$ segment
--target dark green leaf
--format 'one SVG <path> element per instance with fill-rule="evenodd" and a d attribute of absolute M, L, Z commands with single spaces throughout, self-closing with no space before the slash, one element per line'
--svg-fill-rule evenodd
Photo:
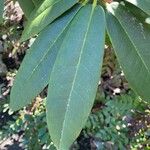
<path fill-rule="evenodd" d="M 130 12 L 138 19 L 142 22 L 145 22 L 145 19 L 149 17 L 149 15 L 142 11 L 140 8 L 136 7 L 130 3 L 126 3 L 126 8 L 129 9 Z"/>
<path fill-rule="evenodd" d="M 143 10 L 143 11 L 149 15 L 150 15 L 150 0 L 125 0 L 130 3 L 131 3 L 136 6 Z"/>
<path fill-rule="evenodd" d="M 66 11 L 70 8 L 76 3 L 77 3 L 77 0 L 46 0 L 38 7 L 40 8 L 35 9 L 32 13 L 30 17 L 28 22 L 27 23 L 24 31 L 23 32 L 22 38 L 21 41 L 27 40 L 29 37 L 39 33 L 41 31 L 49 24 Z"/>
<path fill-rule="evenodd" d="M 0 0 L 0 25 L 3 21 L 3 17 L 4 5 L 4 0 Z"/>
<path fill-rule="evenodd" d="M 16 110 L 30 103 L 35 97 L 48 83 L 51 71 L 55 61 L 58 51 L 60 47 L 65 34 L 64 32 L 66 28 L 80 8 L 81 7 L 77 6 L 69 12 L 64 16 L 60 18 L 43 30 L 39 36 L 31 47 L 24 60 L 20 68 L 15 80 L 14 85 L 12 89 L 10 99 L 11 99 L 10 103 L 11 109 Z"/>
<path fill-rule="evenodd" d="M 101 70 L 102 63 L 104 50 L 105 32 L 105 22 L 104 13 L 103 9 L 99 6 L 95 7 L 89 4 L 83 7 L 78 13 L 70 25 L 68 31 L 58 54 L 51 76 L 49 84 L 48 96 L 46 105 L 47 111 L 47 119 L 49 131 L 52 139 L 54 143 L 59 150 L 67 150 L 74 140 L 76 139 L 85 123 L 92 107 L 96 93 Z"/>
<path fill-rule="evenodd" d="M 150 45 L 150 29 L 149 29 L 138 21 L 132 14 L 127 11 L 121 6 L 116 5 L 114 8 L 114 6 L 112 7 L 117 10 L 114 11 L 110 8 L 108 9 L 113 13 L 111 14 L 107 14 L 107 28 L 110 38 L 119 60 L 120 64 L 122 67 L 127 79 L 131 85 L 134 90 L 145 100 L 150 100 L 150 63 L 149 59 L 150 53 L 149 49 Z M 113 16 L 115 14 L 116 18 Z"/>
<path fill-rule="evenodd" d="M 27 19 L 28 19 L 32 11 L 33 11 L 35 7 L 34 6 L 34 2 L 33 4 L 32 0 L 17 0 L 19 3 Z"/>
<path fill-rule="evenodd" d="M 32 0 L 35 6 L 36 7 L 37 7 L 45 0 Z"/>

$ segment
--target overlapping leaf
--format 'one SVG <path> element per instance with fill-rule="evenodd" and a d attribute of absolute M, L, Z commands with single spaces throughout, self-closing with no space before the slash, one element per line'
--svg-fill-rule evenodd
<path fill-rule="evenodd" d="M 31 13 L 34 9 L 35 7 L 33 2 L 31 1 L 33 0 L 17 0 L 19 3 L 27 19 L 28 19 Z"/>
<path fill-rule="evenodd" d="M 89 114 L 94 101 L 95 96 L 100 75 L 103 57 L 104 48 L 105 32 L 105 21 L 103 9 L 99 6 L 96 7 L 89 4 L 83 7 L 78 13 L 70 25 L 59 52 L 50 78 L 48 94 L 46 107 L 47 109 L 47 120 L 50 134 L 53 141 L 56 146 L 58 150 L 67 150 L 74 140 L 76 139 L 85 123 L 87 118 Z"/>
<path fill-rule="evenodd" d="M 4 5 L 4 0 L 0 0 L 0 25 L 3 21 L 3 17 Z"/>
<path fill-rule="evenodd" d="M 37 7 L 45 0 L 32 0 L 35 6 L 36 7 Z"/>
<path fill-rule="evenodd" d="M 134 5 L 130 3 L 126 3 L 126 6 L 125 7 L 138 19 L 143 22 L 145 22 L 146 18 L 147 18 L 150 16 L 144 12 L 139 8 L 134 6 Z"/>
<path fill-rule="evenodd" d="M 42 32 L 31 47 L 24 60 L 20 68 L 15 80 L 14 85 L 11 92 L 11 98 L 10 105 L 13 110 L 16 110 L 30 103 L 35 97 L 48 83 L 51 71 L 55 62 L 56 57 L 62 42 L 65 35 L 65 31 L 68 25 L 71 21 L 80 8 L 79 4 L 73 8 L 73 9 L 50 25 Z"/>
<path fill-rule="evenodd" d="M 23 32 L 22 40 L 21 41 L 27 40 L 29 37 L 39 33 L 41 31 L 49 24 L 66 11 L 70 8 L 76 3 L 77 3 L 77 0 L 46 0 L 38 7 L 40 8 L 35 9 L 32 13 L 29 19 Z"/>
<path fill-rule="evenodd" d="M 149 15 L 150 15 L 150 0 L 125 0 L 130 3 L 131 3 L 136 6 L 143 10 L 143 11 Z"/>
<path fill-rule="evenodd" d="M 115 3 L 115 5 L 112 4 L 109 8 L 112 14 L 107 14 L 107 26 L 108 32 L 112 42 L 114 49 L 115 50 L 119 60 L 127 79 L 135 91 L 145 100 L 150 100 L 150 59 L 149 61 L 150 55 L 150 50 L 149 52 L 150 44 L 150 29 L 145 25 L 140 22 L 128 11 L 122 6 Z"/>

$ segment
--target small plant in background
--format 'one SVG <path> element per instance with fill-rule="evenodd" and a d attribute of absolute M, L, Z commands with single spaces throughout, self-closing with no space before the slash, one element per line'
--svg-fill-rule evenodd
<path fill-rule="evenodd" d="M 148 108 L 149 107 L 146 103 L 142 101 L 135 95 L 123 95 L 121 96 L 116 96 L 112 99 L 107 99 L 107 102 L 103 102 L 103 103 L 99 109 L 93 107 L 92 112 L 89 116 L 84 128 L 83 129 L 79 139 L 73 144 L 71 150 L 78 149 L 88 149 L 87 145 L 91 145 L 94 149 L 98 150 L 113 149 L 134 149 L 138 148 L 149 149 L 149 130 L 150 122 L 148 122 L 150 115 Z M 40 100 L 42 99 L 37 98 L 36 102 L 27 108 L 21 111 L 17 114 L 13 114 L 13 119 L 6 124 L 3 128 L 0 136 L 4 139 L 12 135 L 17 134 L 21 135 L 21 141 L 20 141 L 25 149 L 33 150 L 36 149 L 45 149 L 56 150 L 53 143 L 50 138 L 46 121 L 45 100 Z M 8 106 L 6 103 L 3 110 L 9 112 Z M 92 141 L 88 143 L 80 143 L 86 141 L 86 139 L 92 139 Z M 97 101 L 94 105 L 97 106 Z"/>
<path fill-rule="evenodd" d="M 90 115 L 86 125 L 85 130 L 86 132 L 91 134 L 95 136 L 94 137 L 98 139 L 97 141 L 98 149 L 109 149 L 110 146 L 113 149 L 125 149 L 129 148 L 130 144 L 130 138 L 128 134 L 129 128 L 131 124 L 130 121 L 132 120 L 130 120 L 134 115 L 138 108 L 142 103 L 137 98 L 126 95 L 122 95 L 120 98 L 120 96 L 106 102 L 102 109 L 95 112 Z"/>
<path fill-rule="evenodd" d="M 22 143 L 24 148 L 27 149 L 31 150 L 36 149 L 55 149 L 50 138 L 48 131 L 46 120 L 45 101 L 46 100 L 37 99 L 35 103 L 31 106 L 28 108 L 24 110 L 21 110 L 18 114 L 14 114 L 11 111 L 11 115 L 7 104 L 4 105 L 3 113 L 4 112 L 8 111 L 8 112 L 11 116 L 13 114 L 13 116 L 11 121 L 8 121 L 6 125 L 4 126 L 3 127 L 1 134 L 1 140 L 4 139 L 5 139 L 15 134 L 19 134 L 21 137 L 21 143 Z"/>

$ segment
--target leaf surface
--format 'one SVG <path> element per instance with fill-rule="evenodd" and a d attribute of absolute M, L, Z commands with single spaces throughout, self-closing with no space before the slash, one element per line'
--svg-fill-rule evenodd
<path fill-rule="evenodd" d="M 124 7 L 120 5 L 120 6 L 116 7 L 112 7 L 117 9 L 113 12 L 113 15 L 109 13 L 109 15 L 107 12 L 107 29 L 113 46 L 119 60 L 120 64 L 122 67 L 124 72 L 127 79 L 131 85 L 132 88 L 145 100 L 150 100 L 150 60 L 149 62 L 150 54 L 149 48 L 150 46 L 150 30 L 145 26 L 138 21 L 132 14 L 127 11 L 126 11 Z"/>
<path fill-rule="evenodd" d="M 34 6 L 34 2 L 33 4 L 32 0 L 16 0 L 20 3 L 19 4 L 23 11 L 27 19 L 29 19 L 29 15 L 30 16 L 32 11 L 33 11 L 35 7 Z"/>
<path fill-rule="evenodd" d="M 134 5 L 138 7 L 142 10 L 149 15 L 150 15 L 150 0 L 125 0 L 128 2 L 133 4 Z"/>
<path fill-rule="evenodd" d="M 4 0 L 0 0 L 0 25 L 3 21 L 3 17 L 4 5 Z"/>
<path fill-rule="evenodd" d="M 48 83 L 51 72 L 58 52 L 63 40 L 66 31 L 65 31 L 67 27 L 73 18 L 80 8 L 79 4 L 78 6 L 75 7 L 69 12 L 62 17 L 58 19 L 41 32 L 39 36 L 33 44 L 25 57 L 19 70 L 16 77 L 11 93 L 10 100 L 11 98 L 10 105 L 13 110 L 16 110 L 30 103 Z"/>
<path fill-rule="evenodd" d="M 105 30 L 105 20 L 104 13 L 103 9 L 99 6 L 95 7 L 89 4 L 83 7 L 78 13 L 70 25 L 59 52 L 52 72 L 49 84 L 47 101 L 46 105 L 47 111 L 47 119 L 49 131 L 52 139 L 58 150 L 67 150 L 79 134 L 86 121 L 92 107 L 97 89 L 98 84 L 100 76 L 104 50 Z"/>
<path fill-rule="evenodd" d="M 77 1 L 77 0 L 45 0 L 40 6 L 33 11 L 26 25 L 22 36 L 21 41 L 25 41 L 26 40 L 32 36 L 39 33 L 41 31 L 48 25 L 58 17 L 63 14 L 63 13 L 69 9 L 78 2 Z"/>
<path fill-rule="evenodd" d="M 35 6 L 36 7 L 37 7 L 45 0 L 32 0 Z"/>

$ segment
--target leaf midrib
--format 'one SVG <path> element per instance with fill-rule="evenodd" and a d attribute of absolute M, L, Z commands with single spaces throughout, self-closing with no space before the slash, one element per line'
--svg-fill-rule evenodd
<path fill-rule="evenodd" d="M 148 1 L 143 1 L 146 2 L 146 6 L 145 4 L 146 8 L 146 9 L 144 9 L 142 4 L 138 4 L 137 2 L 137 4 L 134 2 L 129 1 L 131 0 L 125 0 L 128 2 L 134 5 L 139 8 L 144 12 L 149 15 L 150 15 L 150 10 L 147 9 L 147 5 L 148 6 L 150 6 L 150 2 L 149 4 Z"/>
<path fill-rule="evenodd" d="M 56 1 L 50 5 L 48 6 L 42 11 L 41 11 L 40 15 L 39 13 L 36 15 L 32 17 L 33 19 L 34 18 L 33 22 L 32 22 L 32 18 L 31 20 L 32 23 L 39 18 L 42 14 L 43 16 L 43 13 L 49 9 L 50 8 L 51 8 L 59 3 L 63 2 L 65 0 L 61 1 L 63 0 L 59 0 L 57 1 Z"/>
<path fill-rule="evenodd" d="M 35 18 L 33 19 L 36 20 L 36 18 L 42 15 L 44 11 L 45 12 L 48 8 L 49 10 L 49 7 L 51 7 L 55 5 L 61 1 L 62 0 L 59 0 L 55 1 L 55 2 L 51 4 L 46 7 L 44 8 L 46 9 L 39 11 L 41 12 L 37 12 L 39 13 L 31 18 Z M 39 7 L 38 9 L 35 10 L 38 11 Z"/>
<path fill-rule="evenodd" d="M 38 64 L 36 65 L 31 73 L 31 74 L 26 80 L 27 83 L 31 78 L 32 76 L 39 66 L 43 61 L 44 59 L 48 54 L 51 49 L 60 37 L 66 29 L 77 13 L 80 9 L 82 7 L 78 8 L 77 12 L 75 13 L 71 19 L 65 26 L 63 30 L 62 30 L 54 41 L 53 43 L 44 54 L 42 58 L 40 60 Z"/>
<path fill-rule="evenodd" d="M 142 56 L 141 55 L 138 51 L 138 49 L 134 42 L 132 40 L 130 36 L 129 34 L 128 36 L 128 33 L 124 26 L 123 24 L 122 26 L 122 24 L 117 16 L 115 15 L 111 14 L 114 16 L 115 16 L 115 17 L 118 21 L 125 33 L 131 43 L 135 49 L 136 52 L 144 65 L 146 70 L 147 70 L 147 71 L 150 76 L 150 70 L 149 70 L 147 65 L 144 61 Z"/>
<path fill-rule="evenodd" d="M 64 132 L 64 130 L 66 119 L 67 114 L 66 116 L 67 112 L 68 114 L 71 99 L 72 93 L 73 93 L 76 80 L 76 79 L 78 72 L 82 56 L 84 50 L 85 42 L 86 44 L 86 39 L 88 35 L 88 33 L 90 26 L 92 18 L 94 12 L 95 6 L 93 6 L 92 9 L 91 14 L 89 18 L 89 23 L 88 23 L 86 32 L 83 40 L 83 44 L 82 45 L 80 54 L 76 68 L 76 69 L 72 83 L 72 85 L 68 99 L 68 102 L 64 118 L 63 122 L 62 127 L 61 135 L 59 143 L 60 149 L 61 147 L 60 143 L 61 145 L 62 143 L 61 144 L 63 137 L 62 139 Z"/>

